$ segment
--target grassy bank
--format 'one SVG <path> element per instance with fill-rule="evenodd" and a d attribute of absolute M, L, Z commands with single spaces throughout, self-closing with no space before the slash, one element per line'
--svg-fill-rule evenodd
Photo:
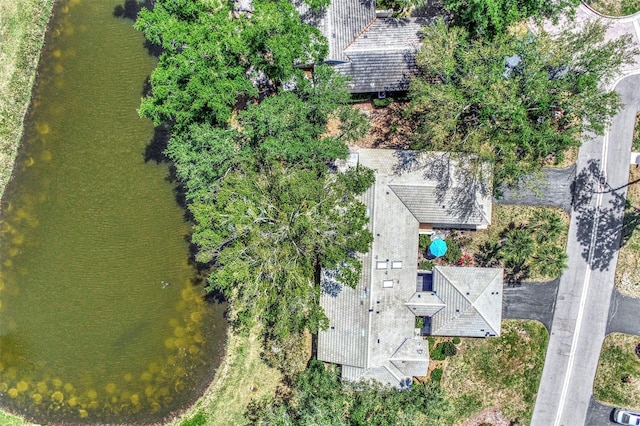
<path fill-rule="evenodd" d="M 44 40 L 45 32 L 54 0 L 0 0 L 0 192 L 1 198 L 5 187 L 11 176 L 17 151 L 22 135 L 24 117 L 29 105 L 40 53 Z M 0 424 L 10 426 L 20 426 L 28 423 L 16 417 L 0 412 Z"/>
<path fill-rule="evenodd" d="M 0 77 L 0 125 L 0 198 L 3 194 L 5 187 L 11 175 L 17 151 L 23 132 L 23 120 L 29 105 L 40 53 L 44 40 L 45 31 L 50 15 L 54 0 L 0 0 Z"/>
<path fill-rule="evenodd" d="M 640 410 L 640 358 L 633 352 L 640 341 L 640 336 L 635 336 L 618 333 L 613 333 L 605 338 L 601 352 L 594 384 L 594 395 L 597 400 L 610 405 L 627 407 L 631 409 Z"/>
<path fill-rule="evenodd" d="M 267 366 L 261 357 L 262 342 L 257 331 L 252 331 L 248 336 L 235 334 L 230 330 L 228 336 L 225 358 L 218 369 L 214 381 L 205 394 L 192 408 L 181 417 L 172 422 L 167 426 L 205 426 L 242 425 L 248 423 L 243 414 L 249 402 L 273 394 L 281 379 L 280 373 L 276 370 Z"/>

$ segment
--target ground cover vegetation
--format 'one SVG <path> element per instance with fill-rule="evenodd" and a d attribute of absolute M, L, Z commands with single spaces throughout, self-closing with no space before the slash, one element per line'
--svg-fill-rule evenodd
<path fill-rule="evenodd" d="M 447 359 L 442 378 L 442 386 L 455 410 L 459 413 L 456 418 L 467 418 L 472 413 L 491 407 L 498 409 L 515 424 L 529 424 L 531 418 L 544 363 L 549 334 L 543 325 L 536 321 L 504 320 L 500 337 L 489 339 L 463 339 L 457 347 L 457 354 Z"/>
<path fill-rule="evenodd" d="M 408 111 L 417 124 L 412 147 L 416 149 L 448 151 L 465 155 L 492 166 L 494 192 L 498 195 L 504 185 L 515 186 L 523 176 L 532 174 L 550 161 L 561 162 L 565 151 L 580 144 L 580 136 L 588 131 L 602 134 L 606 125 L 620 107 L 618 95 L 603 88 L 615 78 L 621 65 L 631 63 L 637 51 L 627 36 L 608 41 L 604 40 L 605 28 L 599 22 L 589 22 L 579 31 L 565 30 L 554 36 L 539 28 L 534 32 L 512 30 L 495 34 L 492 39 L 475 37 L 464 27 L 447 25 L 442 19 L 425 28 L 422 48 L 417 59 L 424 76 L 413 80 L 410 92 L 412 101 Z"/>
<path fill-rule="evenodd" d="M 640 410 L 640 336 L 636 336 L 618 333 L 612 333 L 605 338 L 600 355 L 597 372 L 594 381 L 594 397 L 604 403 L 614 406 L 627 407 L 631 409 Z"/>
<path fill-rule="evenodd" d="M 413 387 L 400 392 L 392 388 L 369 382 L 345 383 L 340 382 L 338 368 L 313 359 L 305 371 L 295 381 L 290 388 L 282 388 L 273 399 L 258 401 L 248 407 L 248 417 L 253 424 L 270 425 L 388 425 L 394 424 L 431 425 L 453 424 L 456 419 L 441 387 L 435 382 Z"/>
<path fill-rule="evenodd" d="M 640 1 L 636 0 L 591 0 L 585 2 L 595 10 L 600 13 L 607 16 L 614 16 L 614 17 L 631 15 L 640 11 Z"/>
<path fill-rule="evenodd" d="M 2 39 L 0 46 L 0 107 L 0 198 L 4 192 L 4 189 L 11 175 L 17 151 L 23 132 L 23 122 L 31 97 L 31 90 L 35 80 L 36 71 L 41 49 L 44 41 L 45 31 L 53 5 L 54 0 L 22 0 L 10 1 L 2 0 L 0 4 L 0 32 Z"/>

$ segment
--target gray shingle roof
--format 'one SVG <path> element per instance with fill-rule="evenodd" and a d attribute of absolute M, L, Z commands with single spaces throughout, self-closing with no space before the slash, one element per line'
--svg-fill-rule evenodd
<path fill-rule="evenodd" d="M 500 335 L 502 311 L 503 270 L 498 268 L 460 267 L 450 267 L 436 266 L 434 270 L 433 285 L 434 292 L 445 302 L 446 306 L 431 318 L 431 334 L 445 336 L 486 337 Z"/>
<path fill-rule="evenodd" d="M 355 149 L 359 163 L 376 170 L 376 184 L 385 185 L 395 194 L 420 223 L 443 227 L 468 227 L 482 229 L 490 224 L 492 202 L 490 188 L 486 186 L 486 191 L 466 192 L 466 182 L 457 182 L 458 160 L 450 159 L 443 153 L 420 153 L 413 151 L 406 151 L 383 149 Z"/>
<path fill-rule="evenodd" d="M 339 71 L 351 78 L 348 87 L 352 93 L 364 93 L 380 91 L 404 91 L 408 89 L 411 78 L 420 73 L 416 63 L 416 55 L 420 47 L 420 38 L 421 28 L 426 24 L 425 20 L 417 18 L 408 19 L 378 18 L 345 49 L 344 53 L 348 59 L 347 63 L 336 66 Z"/>
<path fill-rule="evenodd" d="M 422 376 L 426 375 L 428 368 L 429 358 L 428 343 L 420 337 L 418 338 L 407 338 L 390 359 L 390 361 L 405 377 Z"/>
<path fill-rule="evenodd" d="M 428 22 L 422 18 L 397 19 L 393 18 L 376 18 L 375 0 L 334 0 L 327 9 L 315 12 L 300 0 L 296 0 L 295 3 L 303 21 L 318 28 L 328 40 L 329 52 L 325 61 L 335 66 L 338 71 L 352 80 L 348 85 L 351 93 L 364 93 L 384 91 L 403 91 L 408 89 L 410 79 L 418 73 L 415 57 L 420 47 L 420 33 L 422 27 Z"/>
<path fill-rule="evenodd" d="M 318 332 L 318 359 L 329 362 L 355 367 L 367 368 L 369 333 L 370 277 L 370 253 L 362 255 L 363 270 L 358 285 L 353 289 L 331 279 L 331 271 L 324 271 L 321 284 L 322 288 L 320 303 L 329 319 L 329 328 Z M 373 186 L 363 194 L 362 199 L 365 204 L 373 208 L 374 201 Z M 372 221 L 368 227 L 372 231 Z"/>
<path fill-rule="evenodd" d="M 424 178 L 422 156 L 410 151 L 374 150 L 359 149 L 350 159 L 351 167 L 359 163 L 376 170 L 376 181 L 361 197 L 370 212 L 369 230 L 375 235 L 370 251 L 361 257 L 363 262 L 361 279 L 355 289 L 344 287 L 333 279 L 330 271 L 323 271 L 321 303 L 329 319 L 330 328 L 318 333 L 318 359 L 342 365 L 343 378 L 354 381 L 371 379 L 398 387 L 406 386 L 411 376 L 426 375 L 428 364 L 427 342 L 415 336 L 415 315 L 431 317 L 432 334 L 471 336 L 479 336 L 481 330 L 489 334 L 498 334 L 500 330 L 501 308 L 502 270 L 483 268 L 436 268 L 432 281 L 433 292 L 424 285 L 424 277 L 418 275 L 417 263 L 419 222 L 417 209 L 424 209 L 427 215 L 429 206 L 409 202 L 398 187 L 434 187 L 435 183 Z M 483 214 L 490 216 L 490 197 Z M 407 163 L 418 167 L 406 167 Z"/>
<path fill-rule="evenodd" d="M 333 0 L 328 7 L 317 12 L 312 10 L 301 0 L 295 0 L 294 3 L 301 16 L 303 22 L 317 27 L 328 40 L 329 51 L 326 59 L 327 63 L 347 61 L 348 59 L 343 51 L 375 18 L 375 0 Z"/>

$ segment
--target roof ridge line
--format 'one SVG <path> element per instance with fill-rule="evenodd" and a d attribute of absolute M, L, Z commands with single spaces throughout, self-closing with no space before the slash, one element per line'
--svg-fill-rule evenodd
<path fill-rule="evenodd" d="M 391 359 L 388 360 L 388 364 L 387 363 L 385 363 L 383 367 L 399 382 L 401 382 L 402 378 L 397 375 L 389 366 L 389 364 L 392 364 L 391 361 Z M 396 367 L 392 365 L 392 367 L 400 373 L 401 373 L 399 369 Z"/>
<path fill-rule="evenodd" d="M 495 334 L 499 334 L 499 332 L 495 330 L 493 326 L 487 319 L 483 314 L 483 313 L 476 308 L 474 304 L 472 304 L 473 307 L 478 314 L 484 321 L 487 325 L 489 325 L 494 333 Z M 485 293 L 488 289 L 490 285 L 494 282 L 497 276 L 499 271 L 496 271 L 496 275 L 493 278 L 487 285 L 484 289 L 478 296 L 479 297 Z M 489 268 L 492 269 L 494 268 Z"/>
<path fill-rule="evenodd" d="M 376 15 L 369 23 L 365 25 L 361 31 L 344 47 L 342 52 L 348 57 L 348 56 L 345 52 L 361 35 L 368 31 L 368 30 L 373 24 L 375 22 L 379 19 Z"/>
<path fill-rule="evenodd" d="M 388 184 L 385 185 L 388 187 L 401 202 L 405 208 L 405 209 L 409 211 L 411 215 L 415 218 L 418 223 L 420 223 L 420 220 L 414 213 L 407 205 L 403 199 L 397 194 L 392 185 Z M 415 185 L 413 186 L 419 187 L 419 185 Z"/>
<path fill-rule="evenodd" d="M 454 285 L 450 278 L 442 272 L 440 268 L 443 268 L 439 265 L 434 267 L 435 270 L 436 268 L 439 272 L 455 290 L 457 292 L 471 305 L 473 306 L 473 302 L 464 294 L 458 289 L 456 285 Z M 458 267 L 450 267 L 453 268 L 460 268 Z"/>

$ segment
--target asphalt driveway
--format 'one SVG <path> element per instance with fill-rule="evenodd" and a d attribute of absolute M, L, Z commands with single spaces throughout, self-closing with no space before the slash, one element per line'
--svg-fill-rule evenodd
<path fill-rule="evenodd" d="M 566 168 L 551 168 L 543 169 L 539 175 L 526 177 L 521 180 L 517 188 L 510 189 L 506 188 L 502 190 L 503 194 L 500 198 L 493 200 L 499 204 L 508 204 L 538 206 L 552 206 L 561 208 L 569 213 L 571 211 L 572 193 L 572 186 L 576 176 L 576 165 Z"/>
<path fill-rule="evenodd" d="M 540 321 L 549 331 L 551 327 L 558 289 L 559 279 L 548 282 L 529 282 L 511 286 L 505 285 L 503 289 L 503 306 L 502 311 L 503 319 L 530 319 Z"/>
<path fill-rule="evenodd" d="M 606 330 L 607 334 L 615 332 L 623 333 L 640 336 L 640 299 L 633 298 L 621 295 L 618 291 L 614 289 L 609 311 L 609 317 Z"/>

